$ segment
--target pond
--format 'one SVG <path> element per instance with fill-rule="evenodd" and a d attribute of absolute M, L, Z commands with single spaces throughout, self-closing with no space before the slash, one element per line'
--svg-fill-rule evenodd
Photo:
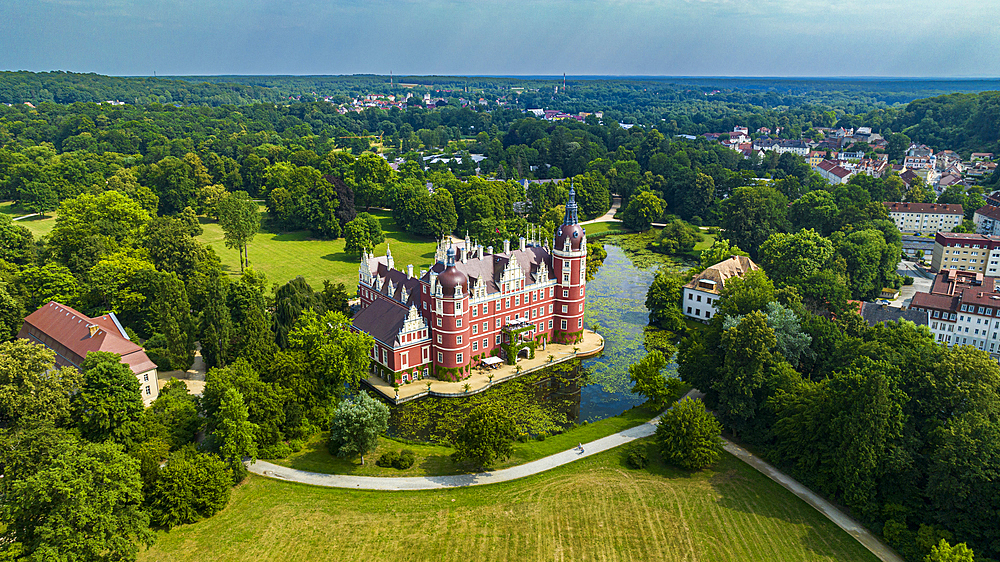
<path fill-rule="evenodd" d="M 648 327 L 648 310 L 645 306 L 646 293 L 658 268 L 654 265 L 640 269 L 619 246 L 605 243 L 607 257 L 595 277 L 587 285 L 585 324 L 605 337 L 605 349 L 601 355 L 582 361 L 587 384 L 581 389 L 580 421 L 593 421 L 617 415 L 644 401 L 642 397 L 631 393 L 628 367 L 643 358 L 647 352 L 644 341 L 657 329 Z M 672 359 L 668 369 L 676 373 L 676 365 Z"/>
<path fill-rule="evenodd" d="M 618 415 L 643 402 L 643 397 L 632 394 L 627 367 L 645 357 L 647 340 L 659 332 L 648 326 L 648 311 L 645 306 L 646 293 L 656 272 L 657 264 L 639 259 L 645 267 L 637 267 L 627 252 L 616 244 L 604 243 L 607 256 L 595 277 L 587 285 L 585 324 L 605 337 L 605 349 L 600 355 L 577 362 L 559 365 L 537 374 L 527 375 L 498 385 L 482 393 L 462 398 L 425 398 L 392 407 L 390 434 L 409 439 L 444 441 L 460 427 L 469 410 L 479 404 L 488 402 L 501 408 L 514 418 L 520 432 L 533 435 L 555 431 L 570 424 L 595 421 Z M 672 360 L 667 370 L 677 372 Z"/>

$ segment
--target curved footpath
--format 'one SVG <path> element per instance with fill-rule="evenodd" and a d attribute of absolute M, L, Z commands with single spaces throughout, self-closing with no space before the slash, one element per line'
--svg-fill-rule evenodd
<path fill-rule="evenodd" d="M 584 444 L 582 452 L 575 448 L 521 465 L 491 472 L 457 475 L 422 477 L 376 477 L 314 473 L 290 468 L 263 461 L 248 465 L 250 472 L 271 478 L 325 487 L 387 491 L 426 490 L 475 486 L 509 481 L 540 473 L 654 434 L 659 420 L 659 415 L 648 422 L 612 435 Z M 899 555 L 863 526 L 845 513 L 792 478 L 756 456 L 723 438 L 724 449 L 728 452 L 768 477 L 819 511 L 840 528 L 852 536 L 883 562 L 905 562 Z M 702 397 L 700 391 L 692 390 L 679 400 Z"/>

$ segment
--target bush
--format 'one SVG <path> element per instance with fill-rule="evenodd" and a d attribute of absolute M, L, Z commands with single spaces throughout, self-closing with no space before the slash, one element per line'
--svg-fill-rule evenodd
<path fill-rule="evenodd" d="M 415 455 L 413 451 L 405 449 L 399 453 L 398 457 L 393 460 L 392 466 L 397 469 L 402 470 L 410 468 L 415 463 Z"/>
<path fill-rule="evenodd" d="M 663 459 L 667 462 L 688 470 L 700 470 L 716 462 L 721 455 L 722 443 L 720 438 L 721 426 L 712 414 L 707 412 L 701 400 L 684 399 L 677 403 L 662 416 L 655 435 Z"/>
<path fill-rule="evenodd" d="M 390 451 L 382 454 L 379 458 L 376 463 L 378 467 L 388 468 L 392 467 L 399 462 L 399 453 L 395 451 Z"/>
<path fill-rule="evenodd" d="M 545 441 L 546 437 L 546 433 L 543 432 L 536 435 L 535 438 L 538 441 Z"/>
<path fill-rule="evenodd" d="M 910 276 L 903 276 L 903 280 L 902 283 L 907 286 L 912 285 L 914 282 L 914 278 Z"/>
<path fill-rule="evenodd" d="M 641 469 L 646 467 L 648 463 L 648 457 L 643 447 L 638 446 L 634 446 L 626 451 L 626 465 L 632 469 Z"/>

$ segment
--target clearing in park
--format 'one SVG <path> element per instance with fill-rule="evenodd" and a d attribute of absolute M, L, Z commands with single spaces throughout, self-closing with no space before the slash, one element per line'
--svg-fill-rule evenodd
<path fill-rule="evenodd" d="M 629 560 L 734 562 L 753 561 L 878 561 L 859 542 L 780 486 L 726 453 L 714 468 L 690 475 L 654 462 L 645 470 L 627 470 L 619 448 L 535 476 L 498 485 L 422 492 L 381 492 L 328 489 L 252 476 L 235 490 L 227 508 L 210 519 L 159 534 L 153 547 L 139 556 L 141 561 L 307 561 L 383 561 L 416 560 L 439 561 Z"/>

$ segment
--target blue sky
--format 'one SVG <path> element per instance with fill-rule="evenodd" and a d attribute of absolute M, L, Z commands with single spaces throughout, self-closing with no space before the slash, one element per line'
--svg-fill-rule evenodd
<path fill-rule="evenodd" d="M 228 0 L 0 0 L 0 70 L 64 70 L 120 75 L 259 74 L 346 74 L 555 75 L 796 76 L 871 76 L 1000 77 L 999 0 L 638 0 Z"/>

